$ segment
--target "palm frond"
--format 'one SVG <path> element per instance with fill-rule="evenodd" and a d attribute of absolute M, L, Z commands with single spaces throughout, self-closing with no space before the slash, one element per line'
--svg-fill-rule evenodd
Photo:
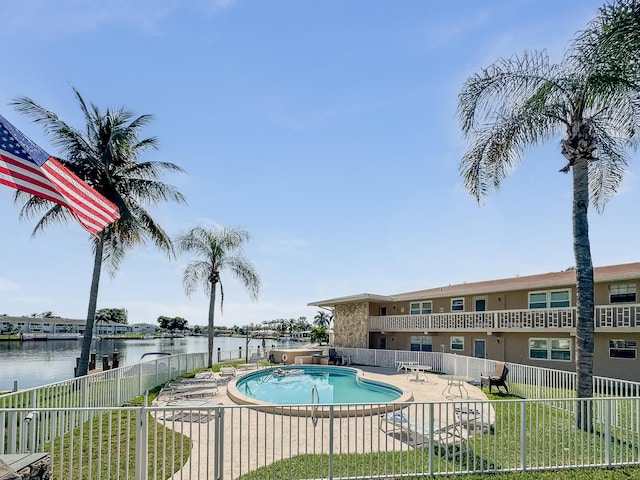
<path fill-rule="evenodd" d="M 554 115 L 555 106 L 551 105 L 547 112 L 537 102 L 525 102 L 522 108 L 509 111 L 505 110 L 496 115 L 497 120 L 481 129 L 474 130 L 474 139 L 471 146 L 460 162 L 459 168 L 463 176 L 466 189 L 478 200 L 484 197 L 490 189 L 499 190 L 502 181 L 522 159 L 526 149 L 550 137 L 564 125 Z"/>
<path fill-rule="evenodd" d="M 496 121 L 501 112 L 514 108 L 522 108 L 528 106 L 529 110 L 540 109 L 549 103 L 565 104 L 558 100 L 567 96 L 562 84 L 563 72 L 559 67 L 549 63 L 548 58 L 544 52 L 526 52 L 521 56 L 517 56 L 507 59 L 500 59 L 493 64 L 470 77 L 463 86 L 459 95 L 458 113 L 463 133 L 467 136 L 473 136 L 476 129 Z"/>

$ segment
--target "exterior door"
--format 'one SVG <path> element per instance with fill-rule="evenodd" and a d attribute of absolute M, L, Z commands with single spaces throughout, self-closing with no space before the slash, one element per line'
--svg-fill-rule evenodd
<path fill-rule="evenodd" d="M 482 339 L 480 340 L 474 340 L 474 357 L 479 358 L 486 358 L 486 341 Z"/>
<path fill-rule="evenodd" d="M 386 339 L 385 337 L 381 337 L 380 339 L 379 346 L 380 349 L 386 349 Z"/>

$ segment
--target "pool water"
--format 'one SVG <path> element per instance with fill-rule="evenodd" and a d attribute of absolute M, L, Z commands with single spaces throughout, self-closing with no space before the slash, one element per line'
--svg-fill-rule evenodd
<path fill-rule="evenodd" d="M 356 375 L 356 370 L 349 368 L 313 366 L 297 366 L 293 368 L 287 368 L 260 370 L 238 380 L 236 387 L 240 393 L 262 401 L 279 404 L 304 404 L 319 403 L 323 404 L 340 403 L 366 403 L 391 402 L 398 399 L 404 391 L 392 385 L 363 378 Z M 312 390 L 315 385 L 318 397 L 312 399 Z"/>

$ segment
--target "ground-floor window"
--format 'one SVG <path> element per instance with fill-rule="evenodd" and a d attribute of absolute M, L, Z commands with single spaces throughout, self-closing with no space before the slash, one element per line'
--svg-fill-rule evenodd
<path fill-rule="evenodd" d="M 433 351 L 432 346 L 432 336 L 411 336 L 411 340 L 410 349 L 412 351 L 427 351 L 429 352 Z"/>
<path fill-rule="evenodd" d="M 637 359 L 637 340 L 631 340 L 613 339 L 609 341 L 609 354 L 610 358 L 614 358 Z"/>
<path fill-rule="evenodd" d="M 567 361 L 571 361 L 571 340 L 567 338 L 531 338 L 529 341 L 529 359 L 546 360 Z"/>
<path fill-rule="evenodd" d="M 452 351 L 460 351 L 464 350 L 464 337 L 462 336 L 452 336 L 451 338 L 451 342 L 450 347 Z"/>

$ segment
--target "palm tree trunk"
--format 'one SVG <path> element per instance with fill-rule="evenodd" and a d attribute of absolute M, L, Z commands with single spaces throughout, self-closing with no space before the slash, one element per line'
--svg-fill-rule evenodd
<path fill-rule="evenodd" d="M 93 331 L 97 302 L 103 255 L 103 232 L 96 243 L 96 249 L 94 259 L 94 264 L 87 317 L 81 351 L 81 354 L 76 376 L 85 376 L 88 372 L 88 367 L 91 344 L 93 337 Z"/>
<path fill-rule="evenodd" d="M 593 396 L 594 333 L 594 288 L 593 269 L 588 228 L 589 180 L 588 169 L 588 157 L 582 156 L 573 162 L 573 225 L 574 251 L 576 266 L 577 310 L 576 341 L 576 372 L 577 376 L 576 391 L 578 398 L 589 398 Z M 590 402 L 579 401 L 576 413 L 576 423 L 578 428 L 587 431 L 592 431 L 592 414 Z M 583 137 L 583 141 L 589 141 Z"/>
<path fill-rule="evenodd" d="M 208 316 L 208 366 L 210 369 L 213 365 L 214 337 L 214 318 L 215 306 L 216 292 L 217 284 L 212 282 Z"/>

